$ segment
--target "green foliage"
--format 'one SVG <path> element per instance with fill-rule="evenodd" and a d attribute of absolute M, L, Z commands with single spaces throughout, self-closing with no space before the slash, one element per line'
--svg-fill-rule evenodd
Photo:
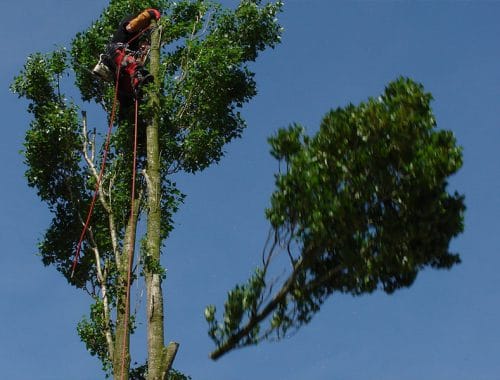
<path fill-rule="evenodd" d="M 171 369 L 169 373 L 169 380 L 192 380 L 191 376 L 186 375 L 174 369 Z"/>
<path fill-rule="evenodd" d="M 307 136 L 304 135 L 304 130 L 299 124 L 294 124 L 287 129 L 282 129 L 278 130 L 276 136 L 269 138 L 268 141 L 271 146 L 271 155 L 276 159 L 280 161 L 283 160 L 289 163 L 291 157 L 299 153 L 305 143 L 307 143 Z"/>
<path fill-rule="evenodd" d="M 27 132 L 24 147 L 25 162 L 27 166 L 26 176 L 30 187 L 36 188 L 39 197 L 49 205 L 54 217 L 44 239 L 39 245 L 40 252 L 45 265 L 53 264 L 75 285 L 82 287 L 89 278 L 77 276 L 70 280 L 69 275 L 71 265 L 69 257 L 76 243 L 67 236 L 76 236 L 81 227 L 78 215 L 82 210 L 81 203 L 88 199 L 88 195 L 85 191 L 85 173 L 80 166 L 80 156 L 81 138 L 79 132 L 78 108 L 73 104 L 68 102 L 60 92 L 59 81 L 63 76 L 66 66 L 66 52 L 62 48 L 46 55 L 36 53 L 29 56 L 21 74 L 14 79 L 11 90 L 20 97 L 24 97 L 30 101 L 28 110 L 34 117 Z M 88 269 L 88 261 L 83 254 L 82 266 Z"/>
<path fill-rule="evenodd" d="M 78 323 L 77 330 L 79 337 L 85 344 L 87 349 L 92 356 L 97 356 L 101 361 L 104 371 L 109 374 L 112 369 L 112 363 L 109 357 L 105 335 L 102 333 L 109 327 L 106 324 L 106 320 L 104 316 L 104 304 L 100 299 L 96 298 L 94 304 L 91 305 L 90 319 L 84 318 Z M 109 326 L 112 332 L 113 330 L 113 326 Z"/>
<path fill-rule="evenodd" d="M 131 7 L 131 1 L 110 1 L 110 6 L 88 30 L 77 35 L 72 44 L 73 68 L 84 100 L 93 100 L 109 109 L 113 91 L 108 84 L 100 82 L 86 69 L 96 63 L 116 25 L 125 15 L 136 12 L 141 6 L 159 8 L 164 13 L 161 20 L 163 51 L 161 81 L 163 88 L 157 89 L 161 95 L 161 148 L 166 166 L 193 172 L 204 169 L 212 163 L 220 160 L 223 155 L 223 146 L 234 138 L 239 137 L 246 124 L 237 110 L 257 93 L 253 75 L 246 63 L 256 60 L 259 52 L 268 47 L 274 47 L 280 40 L 281 29 L 275 17 L 282 7 L 282 2 L 261 5 L 261 1 L 242 1 L 234 11 L 225 10 L 218 4 L 206 0 L 158 1 L 144 1 Z M 143 111 L 147 114 L 155 111 L 145 106 Z"/>
<path fill-rule="evenodd" d="M 228 337 L 237 333 L 243 320 L 250 320 L 256 316 L 259 307 L 263 301 L 263 293 L 266 284 L 264 283 L 265 271 L 257 269 L 245 285 L 238 285 L 228 293 L 228 298 L 224 306 L 224 323 L 218 326 L 215 316 L 217 308 L 213 305 L 208 306 L 205 310 L 205 318 L 209 324 L 209 336 L 215 341 L 218 346 Z M 259 334 L 259 324 L 252 328 L 245 337 L 243 345 L 247 345 L 257 343 L 257 338 Z"/>
<path fill-rule="evenodd" d="M 356 106 L 352 104 L 329 112 L 324 118 L 316 136 L 308 138 L 297 124 L 281 130 L 270 140 L 272 156 L 286 163 L 287 171 L 276 175 L 276 188 L 266 213 L 277 239 L 269 255 L 275 255 L 281 246 L 287 251 L 293 271 L 271 301 L 256 311 L 253 305 L 245 304 L 243 294 L 253 291 L 251 283 L 235 288 L 228 296 L 223 323 L 218 324 L 213 306 L 206 311 L 210 335 L 221 353 L 263 339 L 274 333 L 279 339 L 289 330 L 307 324 L 330 294 L 338 292 L 360 295 L 382 289 L 389 294 L 413 283 L 419 271 L 427 267 L 447 269 L 460 262 L 459 256 L 448 251 L 450 240 L 463 230 L 464 197 L 460 194 L 447 192 L 447 181 L 462 165 L 461 149 L 450 131 L 438 130 L 430 105 L 432 98 L 420 85 L 401 77 L 387 86 L 383 95 Z M 247 338 L 267 317 L 268 327 L 259 339 Z M 258 288 L 258 295 L 269 291 Z"/>
<path fill-rule="evenodd" d="M 111 311 L 116 311 L 124 263 L 125 231 L 130 222 L 130 207 L 133 152 L 131 110 L 122 106 L 113 132 L 101 192 L 105 200 L 97 199 L 89 230 L 84 239 L 76 273 L 71 277 L 72 261 L 97 180 L 95 175 L 102 163 L 104 126 L 97 126 L 98 133 L 81 130 L 84 120 L 79 117 L 79 100 L 68 99 L 61 91 L 73 77 L 84 102 L 96 102 L 109 114 L 114 96 L 114 86 L 97 79 L 91 72 L 120 21 L 126 16 L 136 14 L 147 8 L 157 8 L 163 13 L 157 27 L 161 28 L 161 67 L 154 83 L 145 88 L 139 114 L 138 161 L 135 197 L 139 206 L 139 218 L 146 213 L 147 182 L 142 170 L 146 168 L 146 126 L 151 123 L 152 115 L 158 115 L 160 120 L 161 182 L 161 239 L 166 239 L 173 228 L 173 216 L 185 197 L 171 180 L 171 175 L 179 171 L 197 172 L 222 159 L 225 144 L 240 136 L 246 125 L 238 110 L 257 93 L 253 74 L 248 66 L 266 47 L 273 47 L 279 42 L 281 29 L 275 17 L 283 4 L 243 0 L 235 10 L 225 10 L 219 4 L 205 0 L 111 0 L 100 16 L 88 29 L 77 34 L 68 53 L 63 47 L 47 54 L 36 53 L 29 56 L 24 68 L 12 83 L 11 90 L 28 101 L 28 111 L 34 116 L 26 135 L 24 150 L 27 180 L 53 213 L 53 219 L 38 247 L 44 265 L 54 265 L 72 285 L 86 290 L 95 298 L 105 285 Z M 89 319 L 84 319 L 78 326 L 78 332 L 92 354 L 100 358 L 105 369 L 110 369 L 103 327 L 102 305 L 98 301 L 92 308 Z M 142 261 L 144 268 L 165 277 L 165 272 L 158 261 L 143 252 Z M 154 95 L 160 96 L 159 105 L 146 101 Z M 101 274 L 96 264 L 97 254 Z M 178 379 L 187 378 L 179 373 Z"/>
<path fill-rule="evenodd" d="M 246 62 L 255 60 L 257 52 L 268 46 L 274 46 L 279 40 L 280 26 L 273 20 L 281 5 L 270 4 L 260 8 L 253 2 L 243 1 L 234 12 L 223 10 L 209 2 L 199 1 L 196 12 L 190 6 L 188 11 L 174 13 L 173 18 L 185 17 L 180 25 L 189 24 L 184 30 L 185 44 L 167 52 L 163 59 L 165 75 L 164 81 L 170 90 L 161 101 L 167 113 L 162 120 L 162 149 L 177 158 L 178 165 L 187 171 L 192 172 L 203 169 L 213 162 L 219 161 L 223 154 L 223 146 L 234 138 L 239 137 L 245 125 L 238 110 L 257 93 L 252 71 L 248 69 Z M 172 37 L 167 26 L 165 38 L 170 41 Z M 251 9 L 253 17 L 247 17 Z M 269 26 L 264 34 L 264 25 Z M 179 31 L 174 31 L 174 35 L 179 35 Z"/>

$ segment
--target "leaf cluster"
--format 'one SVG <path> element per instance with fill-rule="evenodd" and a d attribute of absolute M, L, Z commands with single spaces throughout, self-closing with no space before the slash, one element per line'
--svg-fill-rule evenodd
<path fill-rule="evenodd" d="M 132 368 L 129 375 L 130 380 L 147 380 L 147 373 L 148 363 L 146 362 L 145 364 Z M 171 369 L 169 372 L 168 377 L 169 380 L 192 380 L 191 376 L 186 375 L 179 371 L 175 369 Z"/>
<path fill-rule="evenodd" d="M 24 143 L 24 153 L 27 169 L 25 173 L 29 186 L 35 188 L 40 198 L 49 205 L 54 217 L 44 239 L 39 245 L 40 252 L 45 265 L 53 264 L 69 278 L 70 261 L 69 256 L 74 250 L 76 237 L 81 226 L 79 218 L 83 210 L 81 204 L 89 198 L 85 188 L 85 171 L 81 168 L 79 151 L 81 146 L 81 137 L 78 132 L 79 127 L 78 110 L 74 104 L 66 100 L 60 89 L 60 82 L 63 78 L 67 67 L 67 53 L 63 48 L 48 54 L 35 53 L 29 56 L 23 70 L 14 80 L 10 89 L 19 96 L 30 101 L 28 111 L 34 115 Z M 79 287 L 84 286 L 86 279 L 77 276 L 71 282 Z M 82 265 L 88 269 L 88 260 L 83 260 Z M 75 238 L 68 240 L 68 235 Z"/>
<path fill-rule="evenodd" d="M 257 314 L 259 308 L 262 304 L 263 300 L 263 293 L 265 289 L 265 271 L 257 269 L 246 284 L 238 285 L 229 292 L 227 300 L 224 306 L 224 320 L 222 324 L 218 324 L 216 318 L 216 307 L 213 305 L 207 306 L 205 310 L 205 318 L 209 325 L 209 335 L 218 347 L 228 338 L 237 334 L 243 321 L 247 321 L 253 319 Z M 256 325 L 246 335 L 241 345 L 248 345 L 257 343 L 259 339 L 260 326 Z"/>
<path fill-rule="evenodd" d="M 324 118 L 316 135 L 309 138 L 298 124 L 280 130 L 269 139 L 272 155 L 286 165 L 286 171 L 276 174 L 276 188 L 266 215 L 275 234 L 275 243 L 269 253 L 269 259 L 281 250 L 288 254 L 292 271 L 271 300 L 256 311 L 249 309 L 241 297 L 234 297 L 234 291 L 241 295 L 252 290 L 250 286 L 237 287 L 229 294 L 223 323 L 217 324 L 212 308 L 208 314 L 209 333 L 218 347 L 215 357 L 233 348 L 248 344 L 247 335 L 269 316 L 268 332 L 274 332 L 279 339 L 290 329 L 296 329 L 309 322 L 326 298 L 334 292 L 362 295 L 380 289 L 388 293 L 412 285 L 419 271 L 427 267 L 447 269 L 460 262 L 459 255 L 448 251 L 451 239 L 463 231 L 464 196 L 447 192 L 447 180 L 462 166 L 462 153 L 451 131 L 438 130 L 430 105 L 432 98 L 421 85 L 407 78 L 398 78 L 387 86 L 383 94 L 358 105 L 351 105 L 330 111 Z M 240 316 L 247 311 L 251 316 L 244 322 Z"/>
<path fill-rule="evenodd" d="M 104 371 L 109 374 L 112 369 L 112 363 L 109 357 L 107 345 L 103 332 L 108 328 L 106 320 L 104 317 L 104 303 L 96 297 L 93 304 L 92 304 L 89 318 L 84 317 L 78 324 L 77 328 L 77 332 L 80 338 L 85 344 L 87 349 L 92 356 L 97 356 L 100 360 L 103 366 Z M 114 330 L 114 326 L 109 326 L 112 333 Z"/>
<path fill-rule="evenodd" d="M 165 1 L 144 1 L 140 4 L 145 7 L 154 7 L 162 10 L 163 15 L 159 23 L 162 33 L 163 53 L 160 86 L 151 86 L 150 90 L 160 95 L 160 110 L 143 107 L 143 115 L 159 111 L 161 115 L 161 146 L 165 167 L 185 170 L 191 172 L 201 170 L 222 158 L 224 145 L 240 135 L 246 125 L 238 110 L 256 94 L 254 75 L 247 65 L 256 59 L 259 52 L 268 47 L 274 47 L 280 40 L 281 29 L 276 18 L 282 6 L 282 2 L 262 4 L 258 1 L 242 0 L 235 10 L 224 10 L 219 4 L 204 0 L 182 0 L 177 2 Z M 73 41 L 71 53 L 78 86 L 84 100 L 92 100 L 109 109 L 112 101 L 112 88 L 108 85 L 97 81 L 87 69 L 95 64 L 119 21 L 125 16 L 137 12 L 138 4 L 131 8 L 130 1 L 112 1 L 98 20 L 86 31 L 78 34 Z"/>

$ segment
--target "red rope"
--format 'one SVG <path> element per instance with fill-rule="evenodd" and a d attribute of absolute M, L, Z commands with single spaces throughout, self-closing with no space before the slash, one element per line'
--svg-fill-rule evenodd
<path fill-rule="evenodd" d="M 150 24 L 149 26 L 144 29 L 136 35 L 130 39 L 127 43 L 128 44 L 135 40 L 141 36 L 149 30 L 152 29 L 152 25 Z"/>
<path fill-rule="evenodd" d="M 87 230 L 88 230 L 91 218 L 97 197 L 104 172 L 110 144 L 111 134 L 114 122 L 116 111 L 116 107 L 118 94 L 119 78 L 120 74 L 121 64 L 117 66 L 116 80 L 115 91 L 110 120 L 106 140 L 101 166 L 97 182 L 95 188 L 93 197 L 87 214 L 87 218 L 81 233 L 80 237 L 73 262 L 71 274 L 71 279 L 73 276 L 80 256 L 82 243 Z"/>
<path fill-rule="evenodd" d="M 117 64 L 117 68 L 115 90 L 114 98 L 111 115 L 104 152 L 103 153 L 103 160 L 91 203 L 87 214 L 87 218 L 80 236 L 72 266 L 71 277 L 72 279 L 80 256 L 82 244 L 86 233 L 89 227 L 91 218 L 97 197 L 104 172 L 109 148 L 111 134 L 115 116 L 119 82 L 120 71 L 121 69 L 121 64 Z M 130 44 L 133 41 L 141 36 L 153 27 L 150 25 L 129 40 L 126 44 Z"/>
<path fill-rule="evenodd" d="M 132 178 L 131 201 L 130 219 L 131 225 L 129 247 L 130 250 L 128 259 L 127 274 L 126 300 L 125 311 L 125 319 L 122 354 L 121 371 L 121 380 L 125 379 L 124 378 L 126 355 L 126 349 L 127 345 L 126 342 L 128 331 L 130 307 L 130 292 L 133 260 L 134 256 L 135 240 L 135 233 L 133 233 L 132 229 L 135 222 L 134 217 L 135 187 L 137 152 L 138 121 L 138 100 L 136 96 L 135 103 L 134 135 L 133 162 Z"/>
<path fill-rule="evenodd" d="M 119 64 L 117 70 L 116 78 L 115 93 L 110 120 L 103 156 L 101 167 L 94 193 L 88 212 L 86 221 L 79 239 L 72 268 L 71 277 L 73 277 L 74 273 L 81 251 L 82 242 L 88 229 L 100 186 L 104 172 L 110 143 L 110 139 L 116 111 L 116 106 L 118 93 L 119 79 L 121 64 Z M 127 271 L 127 276 L 126 299 L 124 325 L 123 343 L 121 363 L 121 380 L 124 380 L 127 345 L 126 341 L 128 332 L 130 313 L 130 292 L 132 273 L 132 269 L 135 246 L 135 234 L 130 231 L 129 252 Z M 131 193 L 131 208 L 130 215 L 131 229 L 134 225 L 135 193 L 135 183 L 136 173 L 137 151 L 138 123 L 138 100 L 136 96 L 135 101 L 134 134 L 133 159 L 133 163 Z M 127 42 L 130 43 L 151 28 L 150 25 Z"/>

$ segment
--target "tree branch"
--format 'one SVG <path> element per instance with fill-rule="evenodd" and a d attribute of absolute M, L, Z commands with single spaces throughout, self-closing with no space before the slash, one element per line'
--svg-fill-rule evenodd
<path fill-rule="evenodd" d="M 216 360 L 231 350 L 237 347 L 240 341 L 246 336 L 261 322 L 268 317 L 271 312 L 285 299 L 295 282 L 297 275 L 304 265 L 304 262 L 301 257 L 297 262 L 292 273 L 291 274 L 280 289 L 273 298 L 258 314 L 252 315 L 244 327 L 227 339 L 225 343 L 220 346 L 209 355 L 211 359 Z"/>
<path fill-rule="evenodd" d="M 216 360 L 231 350 L 239 347 L 240 341 L 246 337 L 255 327 L 269 316 L 276 308 L 280 303 L 284 302 L 286 298 L 295 287 L 298 274 L 307 268 L 307 263 L 319 250 L 313 247 L 308 249 L 297 259 L 293 265 L 293 271 L 280 289 L 261 311 L 252 315 L 243 328 L 239 329 L 239 331 L 232 335 L 220 346 L 209 355 L 211 359 Z M 343 268 L 340 264 L 328 270 L 323 276 L 314 280 L 305 286 L 302 290 L 307 293 L 329 280 Z M 259 339 L 267 337 L 274 329 L 270 327 Z"/>
<path fill-rule="evenodd" d="M 113 178 L 111 179 L 108 191 L 108 195 L 110 202 L 108 203 L 105 198 L 106 194 L 100 181 L 100 176 L 94 164 L 95 152 L 95 139 L 93 142 L 89 142 L 87 135 L 87 123 L 86 112 L 82 110 L 82 126 L 83 148 L 83 155 L 88 167 L 94 178 L 98 183 L 98 197 L 101 204 L 107 213 L 113 250 L 115 257 L 116 264 L 118 264 L 119 260 L 118 241 L 116 229 L 116 225 L 114 216 L 111 205 L 111 193 L 113 181 Z M 88 155 L 88 148 L 89 144 L 91 148 L 91 156 Z"/>
<path fill-rule="evenodd" d="M 104 331 L 108 348 L 108 353 L 111 363 L 113 359 L 113 350 L 114 344 L 112 335 L 111 331 L 110 312 L 110 308 L 107 289 L 106 281 L 106 277 L 103 273 L 101 265 L 101 260 L 98 248 L 95 241 L 92 231 L 88 231 L 91 242 L 93 245 L 92 249 L 94 253 L 95 257 L 97 276 L 100 285 L 103 303 L 105 328 Z"/>
<path fill-rule="evenodd" d="M 161 378 L 162 380 L 166 380 L 168 379 L 168 375 L 171 369 L 177 353 L 179 347 L 179 343 L 171 341 L 168 346 L 163 348 L 163 358 L 162 363 L 163 367 L 161 373 Z"/>
<path fill-rule="evenodd" d="M 108 348 L 108 354 L 111 361 L 113 360 L 113 350 L 114 344 L 112 335 L 111 330 L 110 309 L 110 305 L 108 297 L 107 287 L 106 282 L 107 279 L 106 268 L 103 273 L 101 262 L 101 258 L 98 247 L 91 229 L 88 229 L 87 232 L 94 254 L 96 266 L 97 275 L 97 279 L 99 283 L 101 290 L 101 297 L 103 301 L 104 313 L 105 329 L 104 333 L 105 335 Z M 85 224 L 81 214 L 79 212 L 77 213 L 81 224 L 83 225 Z M 72 197 L 72 193 L 70 189 L 70 194 Z"/>

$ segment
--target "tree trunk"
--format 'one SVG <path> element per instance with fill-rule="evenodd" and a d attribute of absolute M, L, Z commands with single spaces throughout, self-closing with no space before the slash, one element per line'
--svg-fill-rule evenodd
<path fill-rule="evenodd" d="M 130 367 L 130 331 L 129 327 L 130 315 L 130 285 L 128 281 L 129 272 L 133 264 L 133 260 L 139 202 L 135 202 L 134 209 L 131 214 L 124 238 L 125 243 L 118 267 L 119 274 L 118 283 L 116 327 L 115 330 L 115 340 L 113 356 L 113 372 L 115 380 L 128 380 Z"/>
<path fill-rule="evenodd" d="M 159 29 L 155 28 L 151 37 L 150 71 L 154 78 L 155 89 L 150 92 L 151 121 L 146 129 L 147 147 L 147 165 L 148 187 L 147 206 L 148 210 L 147 225 L 147 248 L 146 252 L 148 256 L 144 267 L 147 295 L 146 305 L 147 309 L 148 337 L 148 380 L 163 380 L 162 375 L 164 352 L 164 328 L 163 299 L 161 283 L 162 279 L 159 272 L 160 264 L 161 234 L 161 209 L 160 205 L 161 183 L 159 148 L 159 116 L 160 104 L 158 90 L 162 86 L 160 74 L 160 34 Z"/>
<path fill-rule="evenodd" d="M 115 380 L 128 380 L 129 369 L 130 365 L 129 342 L 129 331 L 127 334 L 128 327 L 126 330 L 125 320 L 126 294 L 125 296 L 126 278 L 124 284 L 122 280 L 122 275 L 120 275 L 120 287 L 119 294 L 117 298 L 117 313 L 115 335 L 115 341 L 113 357 L 113 372 Z M 125 345 L 125 362 L 123 362 L 123 357 L 124 343 Z M 123 368 L 123 374 L 121 373 Z"/>

